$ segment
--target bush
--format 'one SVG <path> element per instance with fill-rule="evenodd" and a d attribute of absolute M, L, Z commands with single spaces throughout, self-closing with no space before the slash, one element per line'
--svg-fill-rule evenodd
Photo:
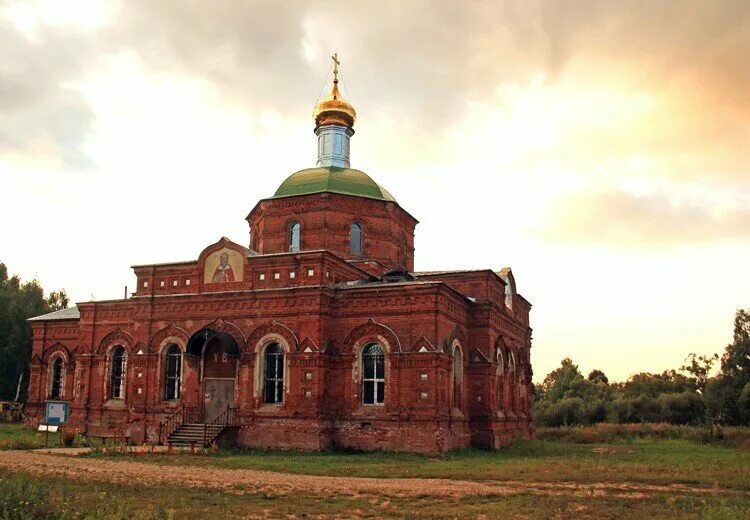
<path fill-rule="evenodd" d="M 661 408 L 657 399 L 644 395 L 636 397 L 615 399 L 610 405 L 609 418 L 610 422 L 622 423 L 653 422 L 660 422 L 661 416 Z"/>
<path fill-rule="evenodd" d="M 71 447 L 74 445 L 76 438 L 76 434 L 75 432 L 65 431 L 62 435 L 62 441 L 63 445 L 67 447 Z"/>
<path fill-rule="evenodd" d="M 585 402 L 582 411 L 580 424 L 593 424 L 605 422 L 607 419 L 608 413 L 607 402 L 602 399 L 598 399 L 591 402 Z"/>
<path fill-rule="evenodd" d="M 660 413 L 662 421 L 674 424 L 699 424 L 705 421 L 705 405 L 700 395 L 694 392 L 683 392 L 681 393 L 669 393 L 660 395 L 658 399 L 660 407 Z"/>
<path fill-rule="evenodd" d="M 537 423 L 546 426 L 563 426 L 581 424 L 582 413 L 584 402 L 582 398 L 565 398 L 553 403 L 546 402 L 540 403 L 539 407 L 535 410 L 535 418 Z"/>
<path fill-rule="evenodd" d="M 720 445 L 735 448 L 750 449 L 750 427 L 709 427 L 660 423 L 618 424 L 601 423 L 591 426 L 545 427 L 537 428 L 537 439 L 546 440 L 568 442 L 580 444 L 630 442 L 641 439 L 652 440 L 686 440 L 699 443 Z"/>

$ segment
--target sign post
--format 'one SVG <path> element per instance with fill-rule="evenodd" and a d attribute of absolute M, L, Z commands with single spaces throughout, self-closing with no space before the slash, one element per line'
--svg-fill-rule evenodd
<path fill-rule="evenodd" d="M 46 433 L 45 438 L 45 446 L 47 446 L 47 441 L 50 427 L 54 427 L 53 431 L 59 431 L 59 445 L 62 446 L 62 426 L 68 422 L 69 416 L 69 410 L 70 406 L 68 402 L 62 401 L 46 401 L 45 412 L 45 429 Z"/>

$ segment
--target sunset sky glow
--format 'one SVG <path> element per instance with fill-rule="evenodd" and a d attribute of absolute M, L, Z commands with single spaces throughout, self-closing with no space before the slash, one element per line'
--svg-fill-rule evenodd
<path fill-rule="evenodd" d="M 638 1 L 344 2 L 68 1 L 0 2 L 0 220 L 0 260 L 25 279 L 36 276 L 48 291 L 65 287 L 74 302 L 122 297 L 124 286 L 135 287 L 130 265 L 196 259 L 200 251 L 223 235 L 245 245 L 248 240 L 246 213 L 293 172 L 314 165 L 316 142 L 311 114 L 334 52 L 339 52 L 345 95 L 359 113 L 352 143 L 352 167 L 366 171 L 420 221 L 416 233 L 416 270 L 513 267 L 519 291 L 532 303 L 532 361 L 537 382 L 569 355 L 586 371 L 600 367 L 612 378 L 679 367 L 688 352 L 718 353 L 730 339 L 734 310 L 750 303 L 750 1 Z"/>

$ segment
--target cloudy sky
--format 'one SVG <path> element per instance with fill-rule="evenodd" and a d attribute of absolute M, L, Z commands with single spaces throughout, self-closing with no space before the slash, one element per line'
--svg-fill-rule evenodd
<path fill-rule="evenodd" d="M 270 196 L 286 175 L 314 164 L 315 142 L 311 112 L 326 77 L 332 52 L 340 53 L 345 94 L 358 110 L 351 165 L 369 173 L 421 222 L 416 235 L 416 270 L 513 267 L 520 291 L 533 305 L 535 380 L 570 356 L 586 371 L 599 367 L 614 378 L 679 366 L 688 352 L 719 352 L 730 339 L 734 309 L 750 306 L 750 3 L 743 1 L 622 1 L 359 2 L 61 1 L 18 2 L 0 0 L 0 261 L 25 278 L 36 276 L 48 290 L 64 287 L 75 301 L 120 297 L 134 281 L 129 265 L 191 259 L 222 235 L 247 243 L 245 216 L 259 198 Z"/>

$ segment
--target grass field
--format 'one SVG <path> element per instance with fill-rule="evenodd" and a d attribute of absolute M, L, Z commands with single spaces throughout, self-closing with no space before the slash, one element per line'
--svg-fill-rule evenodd
<path fill-rule="evenodd" d="M 29 449 L 45 447 L 45 439 L 46 433 L 39 432 L 29 428 L 25 428 L 20 424 L 16 424 L 0 423 L 0 450 L 11 449 Z M 47 437 L 47 445 L 50 447 L 57 447 L 61 445 L 59 433 L 49 433 Z M 75 444 L 80 445 L 81 439 L 77 438 Z"/>
<path fill-rule="evenodd" d="M 381 497 L 373 495 L 344 496 L 301 493 L 250 492 L 235 494 L 176 486 L 145 487 L 136 484 L 90 483 L 55 477 L 40 478 L 16 472 L 12 474 L 0 471 L 0 518 L 205 518 L 209 517 L 226 518 L 420 518 L 434 519 L 455 518 L 648 518 L 705 518 L 726 519 L 747 518 L 750 511 L 747 498 L 735 496 L 693 496 L 676 493 L 625 499 L 615 497 L 519 494 L 501 497 L 490 495 L 458 498 L 412 497 Z"/>
<path fill-rule="evenodd" d="M 352 454 L 340 453 L 230 451 L 208 456 L 183 454 L 139 456 L 137 460 L 159 464 L 173 464 L 234 469 L 255 469 L 302 474 L 388 478 L 400 477 L 439 478 L 483 481 L 490 480 L 547 481 L 565 481 L 585 483 L 602 482 L 629 482 L 710 486 L 750 491 L 750 453 L 733 449 L 694 444 L 688 441 L 637 441 L 627 445 L 598 444 L 578 445 L 555 441 L 525 441 L 496 452 L 462 451 L 439 457 L 389 453 Z M 119 455 L 133 459 L 132 455 Z"/>
<path fill-rule="evenodd" d="M 612 436 L 612 432 L 542 431 L 539 440 L 519 442 L 495 452 L 468 450 L 438 456 L 386 453 L 224 451 L 213 455 L 140 455 L 94 453 L 86 457 L 90 462 L 159 465 L 165 471 L 172 467 L 220 470 L 230 476 L 245 470 L 267 470 L 298 475 L 322 475 L 387 479 L 416 477 L 485 482 L 517 482 L 518 491 L 504 495 L 486 494 L 437 496 L 433 493 L 403 494 L 311 492 L 268 488 L 215 489 L 190 487 L 176 482 L 165 485 L 123 484 L 122 478 L 106 482 L 28 473 L 20 468 L 0 468 L 0 518 L 203 518 L 207 517 L 308 518 L 564 518 L 750 518 L 750 451 L 742 447 L 696 442 L 686 430 L 681 433 L 657 428 L 658 433 Z M 0 449 L 38 444 L 40 436 L 16 426 L 0 425 Z M 610 483 L 612 489 L 595 493 L 587 484 Z M 645 492 L 620 493 L 617 489 L 642 485 Z M 667 486 L 649 493 L 650 484 Z"/>

